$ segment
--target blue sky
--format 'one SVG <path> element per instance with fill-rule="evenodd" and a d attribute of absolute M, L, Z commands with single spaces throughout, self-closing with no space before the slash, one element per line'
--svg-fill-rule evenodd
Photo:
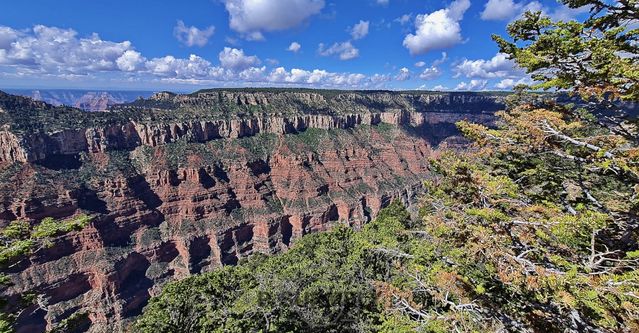
<path fill-rule="evenodd" d="M 557 19 L 569 19 L 583 14 L 568 9 L 552 0 L 460 0 L 450 1 L 386 0 L 191 0 L 187 2 L 139 0 L 133 1 L 109 0 L 5 0 L 0 15 L 0 88 L 136 89 L 190 91 L 206 87 L 245 86 L 298 86 L 322 88 L 371 89 L 490 90 L 509 89 L 518 82 L 528 82 L 527 77 L 499 52 L 490 34 L 505 34 L 505 25 L 527 9 L 540 10 Z"/>

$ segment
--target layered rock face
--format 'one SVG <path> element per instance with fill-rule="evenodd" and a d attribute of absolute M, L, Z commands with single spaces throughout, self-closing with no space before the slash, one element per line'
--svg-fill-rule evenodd
<path fill-rule="evenodd" d="M 163 94 L 112 109 L 109 118 L 88 118 L 74 110 L 58 109 L 6 96 L 0 102 L 5 123 L 0 135 L 0 226 L 20 218 L 36 223 L 44 217 L 67 218 L 82 213 L 95 217 L 85 229 L 57 238 L 51 247 L 40 250 L 7 271 L 13 284 L 2 293 L 11 300 L 29 289 L 41 294 L 39 301 L 19 317 L 18 332 L 45 331 L 75 313 L 87 313 L 85 327 L 91 332 L 124 332 L 130 319 L 139 314 L 146 301 L 167 282 L 234 263 L 256 252 L 270 254 L 282 251 L 305 234 L 329 229 L 340 223 L 357 228 L 376 216 L 379 210 L 396 198 L 410 205 L 428 177 L 428 159 L 437 155 L 436 145 L 455 135 L 454 122 L 463 119 L 490 123 L 493 112 L 501 107 L 501 96 L 451 94 L 370 92 L 256 91 L 218 90 L 186 95 Z M 38 120 L 52 113 L 65 119 L 64 127 L 54 119 L 47 126 L 19 118 L 17 109 Z"/>
<path fill-rule="evenodd" d="M 58 118 L 49 120 L 37 113 L 30 115 L 31 119 L 27 119 L 36 130 L 15 119 L 24 115 L 10 115 L 6 129 L 0 131 L 0 162 L 31 162 L 44 160 L 49 156 L 87 152 L 95 153 L 123 149 L 132 149 L 142 145 L 154 147 L 184 138 L 192 142 L 206 142 L 210 140 L 225 138 L 238 138 L 266 133 L 277 134 L 292 134 L 309 128 L 330 129 L 352 128 L 359 125 L 375 125 L 381 123 L 419 127 L 446 123 L 451 124 L 464 118 L 483 123 L 491 120 L 492 114 L 502 106 L 502 97 L 483 94 L 463 93 L 446 93 L 408 94 L 381 92 L 335 94 L 327 96 L 317 92 L 269 92 L 207 91 L 188 95 L 176 95 L 169 93 L 159 93 L 148 99 L 114 108 L 114 113 L 128 114 L 129 118 L 88 116 L 73 110 L 48 110 L 47 113 L 61 113 Z M 17 98 L 18 102 L 8 103 L 8 110 L 29 108 L 27 99 Z M 59 118 L 70 118 L 67 123 L 60 123 Z M 52 107 L 38 106 L 42 110 Z"/>

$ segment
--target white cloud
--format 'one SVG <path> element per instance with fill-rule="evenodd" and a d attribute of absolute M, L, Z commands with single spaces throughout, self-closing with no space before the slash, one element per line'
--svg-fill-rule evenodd
<path fill-rule="evenodd" d="M 410 79 L 411 77 L 411 73 L 408 68 L 404 67 L 400 69 L 399 73 L 395 76 L 395 80 L 400 81 L 405 81 Z"/>
<path fill-rule="evenodd" d="M 7 27 L 0 26 L 0 49 L 8 49 L 10 48 L 12 43 L 18 38 L 18 31 L 15 30 L 11 28 Z"/>
<path fill-rule="evenodd" d="M 37 25 L 31 30 L 19 33 L 15 30 L 5 27 L 0 27 L 4 45 L 0 54 L 0 64 L 20 66 L 36 71 L 52 73 L 60 73 L 84 75 L 93 71 L 102 71 L 117 70 L 116 60 L 120 58 L 126 51 L 132 49 L 130 41 L 124 41 L 119 43 L 101 40 L 97 34 L 93 34 L 88 38 L 79 38 L 74 30 Z"/>
<path fill-rule="evenodd" d="M 481 59 L 475 60 L 471 60 L 465 59 L 454 67 L 452 71 L 456 72 L 455 77 L 463 76 L 469 78 L 491 78 L 520 77 L 524 73 L 519 69 L 517 68 L 513 60 L 509 60 L 507 55 L 502 53 L 497 53 L 495 56 L 488 60 Z"/>
<path fill-rule="evenodd" d="M 383 74 L 375 74 L 370 77 L 369 76 L 370 85 L 371 87 L 376 88 L 383 87 L 385 83 L 391 81 L 392 79 L 393 78 L 389 75 Z"/>
<path fill-rule="evenodd" d="M 385 6 L 389 4 L 389 0 L 376 0 L 376 2 L 378 5 L 382 5 Z"/>
<path fill-rule="evenodd" d="M 41 26 L 37 26 L 29 30 L 18 30 L 0 26 L 0 37 L 3 44 L 0 50 L 0 75 L 38 80 L 45 78 L 80 81 L 89 78 L 114 82 L 159 82 L 163 84 L 235 86 L 247 82 L 259 85 L 269 85 L 364 89 L 368 87 L 382 87 L 392 78 L 388 75 L 377 74 L 369 76 L 358 73 L 336 73 L 321 69 L 308 70 L 295 68 L 289 71 L 282 67 L 271 70 L 266 66 L 261 66 L 261 61 L 257 56 L 244 54 L 244 50 L 226 47 L 219 54 L 219 66 L 193 53 L 185 59 L 169 55 L 149 59 L 136 50 L 129 41 L 115 42 L 103 40 L 96 34 L 85 37 L 80 36 L 73 30 Z M 346 42 L 329 51 L 343 58 L 348 58 L 357 53 L 349 48 Z"/>
<path fill-rule="evenodd" d="M 378 83 L 378 77 L 367 78 L 365 75 L 356 73 L 334 73 L 323 70 L 316 69 L 312 71 L 303 70 L 294 68 L 288 71 L 283 67 L 279 67 L 272 70 L 270 74 L 265 79 L 271 83 L 302 84 L 311 84 L 316 86 L 333 87 L 357 87 L 361 88 Z"/>
<path fill-rule="evenodd" d="M 447 52 L 442 52 L 440 58 L 435 60 L 430 67 L 424 69 L 419 75 L 420 79 L 425 80 L 431 80 L 437 78 L 442 75 L 442 71 L 440 70 L 438 66 L 444 63 L 448 59 Z M 419 67 L 422 67 L 426 65 L 424 62 L 421 62 Z"/>
<path fill-rule="evenodd" d="M 253 40 L 264 40 L 263 32 L 285 30 L 299 25 L 311 16 L 319 13 L 325 5 L 324 0 L 223 0 L 229 15 L 230 28 L 242 34 L 246 39 Z"/>
<path fill-rule="evenodd" d="M 299 83 L 307 80 L 310 75 L 310 72 L 303 70 L 294 68 L 289 72 L 283 67 L 279 67 L 271 71 L 271 72 L 267 78 L 268 81 L 273 82 Z"/>
<path fill-rule="evenodd" d="M 469 81 L 471 82 L 465 83 L 467 82 L 461 82 L 456 86 L 455 90 L 481 90 L 485 88 L 488 82 L 487 80 L 483 80 L 473 79 Z"/>
<path fill-rule="evenodd" d="M 446 52 L 442 52 L 441 55 L 441 57 L 433 62 L 433 66 L 438 66 L 442 64 L 447 61 L 448 57 L 447 53 Z"/>
<path fill-rule="evenodd" d="M 239 73 L 238 75 L 241 80 L 252 82 L 258 82 L 263 80 L 265 72 L 266 72 L 266 68 L 267 67 L 264 66 L 260 67 L 251 67 L 244 70 Z"/>
<path fill-rule="evenodd" d="M 227 69 L 236 70 L 243 70 L 252 66 L 258 65 L 261 63 L 260 59 L 256 56 L 245 56 L 243 49 L 238 49 L 226 47 L 219 53 L 219 60 L 222 67 Z"/>
<path fill-rule="evenodd" d="M 326 48 L 324 44 L 320 43 L 318 50 L 319 54 L 323 56 L 327 56 L 338 55 L 341 60 L 350 60 L 359 57 L 359 50 L 352 45 L 350 41 L 346 41 L 348 42 L 335 43 L 328 48 Z"/>
<path fill-rule="evenodd" d="M 352 28 L 350 33 L 353 39 L 356 40 L 364 38 L 369 32 L 369 21 L 365 21 L 361 20 Z"/>
<path fill-rule="evenodd" d="M 328 77 L 328 81 L 330 85 L 337 86 L 363 87 L 362 83 L 366 77 L 365 75 L 356 73 L 349 74 L 342 74 L 330 76 Z"/>
<path fill-rule="evenodd" d="M 427 64 L 423 61 L 418 61 L 420 62 L 417 62 L 413 65 L 416 67 L 420 68 L 425 66 Z"/>
<path fill-rule="evenodd" d="M 510 19 L 518 14 L 521 10 L 523 6 L 522 4 L 516 3 L 512 0 L 488 0 L 484 7 L 484 9 L 481 13 L 481 19 L 486 20 L 505 20 Z"/>
<path fill-rule="evenodd" d="M 517 3 L 512 0 L 488 0 L 481 14 L 481 18 L 484 20 L 509 20 L 520 17 L 527 11 L 541 11 L 544 15 L 548 16 L 554 20 L 559 20 L 568 21 L 573 19 L 580 14 L 589 12 L 589 6 L 585 6 L 575 9 L 573 9 L 561 3 L 552 9 L 545 6 L 540 2 L 536 0 L 530 1 L 528 2 L 524 1 Z"/>
<path fill-rule="evenodd" d="M 224 73 L 213 68 L 210 62 L 196 55 L 192 55 L 187 59 L 182 59 L 171 56 L 167 56 L 159 58 L 155 58 L 146 62 L 145 66 L 149 72 L 157 76 L 185 79 L 194 78 L 207 78 L 214 76 L 222 75 Z"/>
<path fill-rule="evenodd" d="M 216 70 L 210 62 L 196 55 L 191 55 L 186 59 L 180 59 L 169 55 L 164 57 L 149 59 L 145 58 L 141 53 L 135 50 L 129 41 L 115 42 L 102 40 L 97 34 L 93 34 L 86 38 L 80 37 L 74 30 L 39 25 L 18 34 L 8 48 L 3 48 L 0 54 L 0 65 L 13 66 L 16 71 L 22 75 L 33 74 L 36 78 L 45 75 L 50 75 L 60 77 L 96 75 L 100 73 L 115 72 L 122 72 L 141 75 L 150 75 L 166 78 L 199 78 L 215 76 Z M 10 28 L 0 27 L 0 31 L 9 31 Z"/>
<path fill-rule="evenodd" d="M 442 74 L 439 68 L 434 66 L 432 66 L 423 70 L 419 75 L 420 79 L 425 80 L 430 80 L 434 79 L 438 77 Z"/>
<path fill-rule="evenodd" d="M 432 90 L 439 91 L 444 91 L 448 90 L 448 87 L 442 85 L 438 85 L 434 87 L 433 86 Z"/>
<path fill-rule="evenodd" d="M 495 87 L 499 89 L 507 89 L 511 88 L 515 85 L 515 81 L 512 79 L 504 79 L 499 82 L 500 83 L 495 84 Z"/>
<path fill-rule="evenodd" d="M 447 48 L 462 42 L 460 22 L 465 12 L 470 6 L 470 0 L 456 0 L 448 7 L 426 15 L 418 15 L 415 20 L 416 34 L 408 34 L 403 41 L 403 45 L 414 55 L 419 54 L 423 54 L 431 50 Z"/>
<path fill-rule="evenodd" d="M 139 52 L 132 50 L 127 50 L 116 60 L 116 64 L 121 71 L 130 72 L 136 71 L 140 69 L 146 60 Z"/>
<path fill-rule="evenodd" d="M 301 44 L 300 44 L 297 42 L 292 42 L 288 48 L 287 50 L 292 52 L 297 53 L 301 48 Z"/>
<path fill-rule="evenodd" d="M 516 86 L 520 84 L 526 84 L 528 85 L 534 83 L 530 79 L 525 77 L 518 80 L 516 80 L 509 78 L 503 79 L 499 82 L 494 85 L 495 88 L 504 90 L 511 89 L 515 86 Z"/>
<path fill-rule="evenodd" d="M 214 34 L 215 28 L 214 26 L 210 26 L 203 30 L 198 29 L 194 26 L 188 27 L 185 25 L 183 21 L 179 20 L 176 27 L 174 29 L 174 36 L 183 44 L 189 47 L 196 46 L 202 47 L 206 45 L 210 37 Z"/>

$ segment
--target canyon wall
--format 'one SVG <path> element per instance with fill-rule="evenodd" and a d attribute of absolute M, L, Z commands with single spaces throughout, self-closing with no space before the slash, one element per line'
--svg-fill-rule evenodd
<path fill-rule="evenodd" d="M 217 139 L 232 139 L 261 134 L 293 134 L 310 129 L 347 129 L 362 125 L 375 125 L 383 123 L 399 126 L 406 125 L 416 127 L 427 125 L 451 124 L 464 119 L 482 123 L 489 122 L 493 116 L 489 114 L 451 113 L 434 112 L 424 113 L 401 111 L 361 114 L 357 113 L 341 115 L 306 115 L 287 117 L 252 117 L 233 119 L 202 121 L 195 120 L 182 122 L 155 124 L 145 124 L 132 121 L 107 127 L 57 131 L 52 133 L 36 133 L 20 136 L 15 135 L 9 131 L 0 131 L 0 162 L 34 162 L 45 160 L 48 156 L 77 154 L 84 152 L 98 153 L 112 150 L 133 149 L 139 146 L 147 146 L 154 147 L 183 139 L 193 142 L 205 142 Z"/>
<path fill-rule="evenodd" d="M 92 223 L 82 230 L 56 238 L 52 246 L 37 250 L 33 255 L 6 270 L 13 284 L 1 292 L 12 301 L 28 290 L 39 293 L 38 301 L 18 317 L 18 333 L 43 331 L 78 313 L 86 315 L 78 331 L 103 332 L 125 332 L 130 319 L 139 314 L 147 300 L 169 281 L 235 263 L 254 253 L 272 254 L 285 250 L 303 234 L 327 230 L 340 223 L 358 228 L 375 217 L 379 210 L 396 198 L 409 205 L 415 201 L 429 175 L 428 159 L 437 156 L 437 145 L 455 141 L 454 122 L 463 119 L 491 123 L 494 111 L 502 106 L 500 96 L 481 95 L 482 100 L 446 106 L 446 101 L 478 98 L 459 95 L 407 94 L 384 92 L 367 93 L 232 91 L 206 91 L 190 95 L 162 94 L 113 109 L 107 121 L 93 120 L 74 110 L 63 110 L 6 97 L 0 107 L 6 119 L 0 135 L 0 226 L 17 219 L 36 223 L 46 216 L 64 220 L 83 213 L 93 217 Z M 46 125 L 25 121 L 15 109 L 40 119 L 53 113 L 58 117 Z M 65 126 L 52 126 L 59 117 L 65 117 Z"/>

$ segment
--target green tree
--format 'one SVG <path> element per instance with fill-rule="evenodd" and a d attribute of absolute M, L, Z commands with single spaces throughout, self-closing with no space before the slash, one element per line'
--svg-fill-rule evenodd
<path fill-rule="evenodd" d="M 639 329 L 639 265 L 637 248 L 639 157 L 636 114 L 632 102 L 639 100 L 637 85 L 639 62 L 636 22 L 639 8 L 637 1 L 617 1 L 613 3 L 588 0 L 566 0 L 565 4 L 574 8 L 590 6 L 592 15 L 583 22 L 554 22 L 540 12 L 528 13 L 507 27 L 512 40 L 494 36 L 502 52 L 506 53 L 537 82 L 532 88 L 554 90 L 553 99 L 521 88 L 510 98 L 507 110 L 501 113 L 497 129 L 461 121 L 459 128 L 476 143 L 470 154 L 448 154 L 432 164 L 437 176 L 429 183 L 422 210 L 423 222 L 417 231 L 425 240 L 408 251 L 416 258 L 404 266 L 406 280 L 395 280 L 388 289 L 394 290 L 388 297 L 392 310 L 405 322 L 416 322 L 424 329 L 434 331 L 493 331 L 502 329 L 544 331 L 615 331 Z"/>

